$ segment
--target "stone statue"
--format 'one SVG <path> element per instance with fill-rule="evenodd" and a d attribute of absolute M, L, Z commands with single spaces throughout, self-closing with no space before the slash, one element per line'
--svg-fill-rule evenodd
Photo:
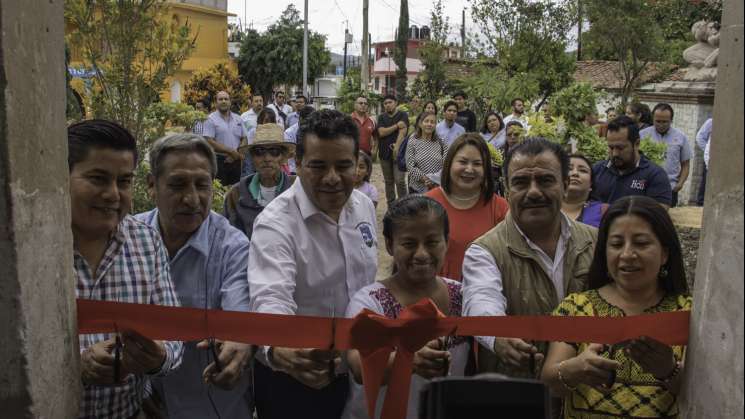
<path fill-rule="evenodd" d="M 692 33 L 697 43 L 683 51 L 683 58 L 690 64 L 683 79 L 691 81 L 715 81 L 717 72 L 717 61 L 719 50 L 719 24 L 716 22 L 707 22 L 702 20 L 693 24 L 692 29 Z"/>

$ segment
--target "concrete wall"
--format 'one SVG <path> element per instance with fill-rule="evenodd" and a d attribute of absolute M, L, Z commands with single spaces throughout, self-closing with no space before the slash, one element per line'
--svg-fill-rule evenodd
<path fill-rule="evenodd" d="M 714 110 L 715 123 L 712 138 L 710 170 L 707 181 L 702 243 L 700 247 L 696 275 L 690 340 L 687 354 L 684 385 L 681 397 L 681 410 L 684 418 L 696 419 L 717 418 L 743 418 L 743 310 L 744 304 L 743 281 L 743 221 L 744 172 L 743 151 L 743 0 L 725 0 L 721 36 L 717 89 Z"/>
<path fill-rule="evenodd" d="M 68 172 L 66 163 L 64 41 L 63 2 L 44 0 L 0 0 L 0 340 L 0 416 L 4 418 L 76 418 L 79 395 L 79 355 L 76 330 L 68 184 Z"/>

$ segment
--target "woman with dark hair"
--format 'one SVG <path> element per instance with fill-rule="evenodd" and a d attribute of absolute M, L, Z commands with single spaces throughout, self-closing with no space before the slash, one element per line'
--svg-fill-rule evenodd
<path fill-rule="evenodd" d="M 598 201 L 590 201 L 590 194 L 592 190 L 594 178 L 592 170 L 592 165 L 586 157 L 580 154 L 570 154 L 569 175 L 569 183 L 562 204 L 562 212 L 569 218 L 597 228 L 600 224 L 603 215 L 607 209 L 609 205 Z"/>
<path fill-rule="evenodd" d="M 452 226 L 452 233 L 448 241 L 448 250 L 440 274 L 446 277 L 460 281 L 462 277 L 461 269 L 465 252 L 471 242 L 485 233 L 503 220 L 509 209 L 507 201 L 494 193 L 495 183 L 491 173 L 491 159 L 487 144 L 478 133 L 468 133 L 460 136 L 452 144 L 446 156 L 442 171 L 441 185 L 425 194 L 440 203 L 446 210 Z"/>
<path fill-rule="evenodd" d="M 387 251 L 392 256 L 395 269 L 393 274 L 387 278 L 362 288 L 354 294 L 347 308 L 346 317 L 352 318 L 365 308 L 388 318 L 397 318 L 403 308 L 427 298 L 436 304 L 440 311 L 448 316 L 461 316 L 462 300 L 461 283 L 438 275 L 446 252 L 449 228 L 448 215 L 442 206 L 433 200 L 421 195 L 408 195 L 392 203 L 383 219 L 383 234 Z M 414 356 L 407 414 L 406 419 L 418 419 L 419 395 L 429 379 L 451 375 L 464 375 L 469 349 L 468 340 L 462 337 L 433 339 L 417 351 Z M 358 350 L 349 350 L 346 356 L 354 379 L 351 385 L 351 392 L 342 419 L 368 419 L 362 380 L 361 362 Z M 380 411 L 383 397 L 379 397 L 376 410 Z M 384 381 L 381 394 L 386 390 Z"/>
<path fill-rule="evenodd" d="M 653 122 L 652 117 L 652 113 L 648 105 L 642 103 L 636 102 L 632 102 L 627 105 L 625 111 L 626 116 L 630 117 L 637 125 L 640 131 L 645 128 L 652 126 Z"/>
<path fill-rule="evenodd" d="M 435 187 L 437 178 L 442 169 L 445 155 L 448 149 L 447 145 L 436 133 L 435 128 L 437 123 L 435 113 L 423 112 L 417 117 L 414 134 L 408 140 L 405 153 L 406 167 L 409 174 L 408 179 L 409 193 L 423 193 Z"/>
<path fill-rule="evenodd" d="M 688 292 L 680 243 L 669 213 L 653 199 L 642 196 L 630 196 L 618 200 L 610 206 L 602 221 L 589 274 L 589 291 L 568 295 L 555 311 L 553 315 L 619 317 L 653 313 L 691 310 L 692 300 Z M 552 342 L 542 372 L 542 378 L 551 388 L 554 393 L 564 397 L 564 418 L 629 418 L 678 417 L 677 399 L 684 364 L 685 347 L 666 345 L 647 336 L 610 346 L 591 343 Z"/>
<path fill-rule="evenodd" d="M 423 107 L 423 112 L 428 112 L 433 113 L 437 118 L 438 112 L 438 108 L 436 102 L 431 100 L 426 102 L 425 103 Z"/>
<path fill-rule="evenodd" d="M 371 199 L 375 207 L 377 207 L 379 196 L 376 188 L 370 181 L 373 167 L 371 157 L 363 151 L 359 151 L 359 155 L 354 188 L 363 193 Z"/>
<path fill-rule="evenodd" d="M 481 134 L 486 143 L 498 149 L 503 148 L 506 140 L 506 136 L 505 125 L 501 117 L 496 112 L 490 111 L 486 115 L 482 129 Z"/>

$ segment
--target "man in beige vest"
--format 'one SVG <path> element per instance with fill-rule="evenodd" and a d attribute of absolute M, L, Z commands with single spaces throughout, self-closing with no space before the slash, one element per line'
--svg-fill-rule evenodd
<path fill-rule="evenodd" d="M 569 179 L 568 172 L 569 158 L 560 145 L 541 138 L 531 138 L 510 150 L 505 159 L 506 187 L 509 193 L 510 212 L 504 221 L 473 242 L 466 252 L 463 265 L 463 288 L 464 316 L 533 315 L 549 315 L 567 294 L 585 290 L 596 237 L 596 229 L 569 219 L 560 212 L 561 204 Z M 479 337 L 479 366 L 481 371 L 492 371 L 515 377 L 536 377 L 548 345 L 515 338 Z"/>

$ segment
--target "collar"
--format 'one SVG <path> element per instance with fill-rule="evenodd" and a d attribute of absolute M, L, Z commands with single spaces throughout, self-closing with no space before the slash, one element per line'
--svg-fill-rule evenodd
<path fill-rule="evenodd" d="M 361 123 L 361 125 L 364 125 L 367 121 L 369 118 L 369 116 L 367 115 L 361 116 L 355 111 L 356 112 L 352 112 L 352 117 Z"/>
<path fill-rule="evenodd" d="M 248 189 L 252 196 L 253 196 L 254 200 L 258 201 L 260 196 L 260 184 L 258 172 L 252 176 L 250 184 L 248 185 Z M 285 179 L 285 174 L 281 170 L 279 173 L 279 180 L 274 190 L 279 194 L 283 187 Z"/>
<path fill-rule="evenodd" d="M 641 168 L 646 168 L 649 164 L 649 160 L 645 157 L 643 153 L 640 152 L 640 156 L 634 168 L 626 172 L 622 173 L 612 165 L 612 161 L 609 159 L 606 164 L 606 168 L 610 170 L 616 174 L 620 176 L 624 176 L 634 172 Z"/>
<path fill-rule="evenodd" d="M 181 253 L 182 250 L 188 247 L 193 248 L 207 257 L 209 250 L 209 225 L 211 221 L 212 211 L 210 211 L 207 217 L 200 226 L 199 228 L 175 254 Z M 160 228 L 159 219 L 159 210 L 155 207 L 148 216 L 148 225 L 157 230 L 162 238 L 163 234 Z M 172 259 L 177 255 L 172 255 L 171 258 Z"/>
<path fill-rule="evenodd" d="M 569 219 L 566 215 L 560 212 L 560 235 L 559 240 L 564 242 L 568 240 L 571 236 L 571 232 Z M 510 220 L 513 224 L 515 228 L 520 235 L 525 241 L 528 246 L 532 249 L 540 249 L 537 245 L 528 238 L 520 228 L 514 218 L 510 217 Z"/>
<path fill-rule="evenodd" d="M 317 214 L 321 214 L 330 220 L 332 220 L 328 216 L 319 209 L 316 205 L 312 203 L 305 191 L 301 181 L 297 179 L 290 188 L 294 194 L 296 203 L 299 209 L 301 217 L 305 220 Z M 338 224 L 341 225 L 345 219 L 345 212 L 346 212 L 359 203 L 359 199 L 355 196 L 354 189 L 352 193 L 345 204 L 341 212 Z"/>

